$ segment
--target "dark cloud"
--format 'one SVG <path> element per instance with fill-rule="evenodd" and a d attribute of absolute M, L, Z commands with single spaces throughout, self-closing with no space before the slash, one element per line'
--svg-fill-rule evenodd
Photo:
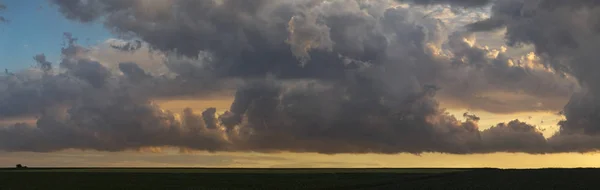
<path fill-rule="evenodd" d="M 341 64 L 340 53 L 362 61 L 369 61 L 375 59 L 377 52 L 381 52 L 384 47 L 385 38 L 376 32 L 368 33 L 375 20 L 371 15 L 356 14 L 360 5 L 355 1 L 339 1 L 329 4 L 309 0 L 295 2 L 266 0 L 256 1 L 241 1 L 227 0 L 218 3 L 214 1 L 171 1 L 157 5 L 147 5 L 162 13 L 158 16 L 144 9 L 144 3 L 139 4 L 123 2 L 119 8 L 113 1 L 96 1 L 89 3 L 55 0 L 54 2 L 61 7 L 62 12 L 69 18 L 81 21 L 92 21 L 94 17 L 106 16 L 105 25 L 120 35 L 132 35 L 150 44 L 153 49 L 164 51 L 173 51 L 189 57 L 197 57 L 201 54 L 209 54 L 212 60 L 209 64 L 217 75 L 239 77 L 261 76 L 268 72 L 283 78 L 315 77 L 320 78 L 338 78 L 344 74 L 345 65 Z M 77 14 L 80 10 L 93 9 L 86 14 Z M 309 60 L 302 66 L 299 59 Z M 303 51 L 311 51 L 310 59 Z M 327 9 L 322 16 L 318 9 Z M 332 48 L 340 49 L 331 52 Z M 192 23 L 190 18 L 196 19 Z"/>
<path fill-rule="evenodd" d="M 218 151 L 248 151 L 271 152 L 290 151 L 294 152 L 343 153 L 391 153 L 408 152 L 412 153 L 433 152 L 444 152 L 457 154 L 513 151 L 535 153 L 546 152 L 547 145 L 531 140 L 529 136 L 545 138 L 534 127 L 517 121 L 496 126 L 480 133 L 474 121 L 461 122 L 441 111 L 433 98 L 435 91 L 430 88 L 423 88 L 404 94 L 392 94 L 384 88 L 365 88 L 364 83 L 379 83 L 368 79 L 361 79 L 334 86 L 322 86 L 318 84 L 297 85 L 291 89 L 281 89 L 288 85 L 268 83 L 261 86 L 256 84 L 246 87 L 244 91 L 264 92 L 265 87 L 279 93 L 243 94 L 236 98 L 246 100 L 237 105 L 247 108 L 245 112 L 236 113 L 244 118 L 242 122 L 229 130 L 210 127 L 204 123 L 215 123 L 208 118 L 214 118 L 211 108 L 201 115 L 194 115 L 189 108 L 180 116 L 160 109 L 146 100 L 136 97 L 102 93 L 96 93 L 76 103 L 65 112 L 45 112 L 34 127 L 24 124 L 16 124 L 0 131 L 0 148 L 9 151 L 31 151 L 42 152 L 62 150 L 67 148 L 82 149 L 92 149 L 104 151 L 119 151 L 154 146 L 172 146 L 199 150 Z M 379 97 L 385 94 L 390 96 Z"/>
<path fill-rule="evenodd" d="M 598 1 L 583 0 L 567 1 L 544 0 L 540 1 L 506 0 L 508 1 L 497 1 L 492 8 L 492 17 L 473 25 L 483 25 L 487 22 L 501 23 L 502 27 L 506 28 L 506 37 L 508 45 L 517 46 L 524 44 L 532 44 L 535 48 L 536 53 L 545 59 L 541 63 L 558 71 L 569 74 L 577 79 L 583 89 L 572 96 L 562 112 L 567 120 L 559 122 L 560 130 L 558 134 L 549 139 L 554 144 L 560 144 L 560 150 L 575 150 L 583 152 L 596 150 L 598 146 L 597 140 L 599 122 L 597 110 L 600 105 L 596 98 L 600 93 L 599 79 L 596 73 L 600 71 L 597 63 L 600 58 L 595 51 L 600 43 L 599 19 L 600 14 Z M 482 27 L 476 30 L 489 30 L 499 26 L 490 27 Z"/>
<path fill-rule="evenodd" d="M 572 81 L 555 77 L 553 73 L 525 68 L 521 65 L 506 66 L 511 59 L 502 54 L 494 58 L 487 58 L 491 51 L 478 47 L 471 47 L 464 43 L 460 34 L 450 41 L 455 41 L 451 51 L 459 56 L 448 58 L 422 51 L 443 51 L 439 46 L 448 38 L 443 23 L 414 11 L 401 8 L 391 8 L 391 0 L 372 1 L 340 0 L 327 2 L 318 0 L 286 1 L 263 0 L 259 1 L 170 1 L 159 3 L 143 1 L 136 3 L 124 1 L 119 4 L 109 0 L 100 0 L 92 2 L 53 0 L 67 17 L 84 22 L 93 21 L 88 14 L 77 15 L 78 10 L 70 10 L 82 6 L 93 10 L 93 18 L 104 17 L 104 24 L 117 34 L 144 40 L 154 49 L 203 60 L 201 64 L 171 64 L 170 69 L 180 75 L 195 78 L 195 82 L 207 81 L 206 76 L 223 77 L 261 77 L 273 75 L 280 79 L 311 78 L 325 80 L 337 80 L 344 77 L 346 72 L 363 66 L 378 65 L 393 61 L 405 64 L 420 63 L 407 68 L 416 71 L 420 82 L 437 84 L 442 87 L 442 96 L 450 95 L 460 105 L 475 106 L 486 111 L 507 113 L 511 112 L 556 109 L 556 97 L 565 98 L 575 87 Z M 490 89 L 522 91 L 531 96 L 549 96 L 540 101 L 527 104 L 520 103 L 503 107 L 485 98 L 475 97 Z M 434 4 L 447 3 L 466 6 L 484 5 L 488 1 L 414 1 L 418 4 Z M 449 67 L 446 59 L 454 59 L 467 58 L 469 63 L 456 68 Z M 396 51 L 397 55 L 387 56 L 391 51 Z M 479 81 L 479 84 L 466 84 L 470 81 Z M 472 75 L 484 80 L 473 80 Z M 129 42 L 121 47 L 129 47 Z M 196 18 L 193 22 L 188 18 Z M 557 85 L 549 81 L 557 81 Z"/>
<path fill-rule="evenodd" d="M 478 7 L 490 4 L 491 1 L 492 3 L 492 0 L 397 0 L 395 1 L 413 3 L 419 5 L 429 5 L 442 4 L 446 4 L 458 6 L 463 7 Z"/>
<path fill-rule="evenodd" d="M 467 120 L 477 122 L 480 120 L 481 120 L 481 118 L 473 114 L 468 114 L 470 113 L 466 112 L 463 114 L 463 118 L 464 116 Z"/>
<path fill-rule="evenodd" d="M 568 98 L 572 93 L 580 88 L 577 81 L 567 76 L 562 76 L 542 66 L 541 59 L 532 54 L 519 58 L 511 58 L 501 49 L 491 49 L 477 45 L 475 36 L 468 32 L 458 32 L 451 35 L 448 43 L 449 49 L 453 55 L 450 63 L 452 67 L 443 69 L 446 73 L 438 77 L 442 79 L 438 82 L 443 88 L 441 93 L 443 99 L 475 109 L 482 109 L 489 112 L 504 113 L 519 112 L 519 110 L 544 111 L 560 110 Z M 530 98 L 526 98 L 510 102 L 502 101 L 512 94 Z M 500 93 L 496 97 L 493 93 Z"/>
<path fill-rule="evenodd" d="M 89 101 L 82 101 L 73 105 L 64 116 L 56 113 L 42 115 L 35 127 L 24 124 L 19 124 L 2 129 L 0 144 L 1 149 L 11 151 L 30 151 L 43 152 L 63 150 L 67 148 L 80 149 L 92 149 L 104 151 L 120 151 L 130 149 L 135 149 L 154 145 L 159 146 L 170 145 L 178 147 L 186 147 L 205 150 L 220 149 L 228 149 L 220 146 L 226 146 L 228 142 L 219 142 L 224 140 L 212 136 L 203 125 L 185 125 L 195 123 L 186 118 L 183 123 L 175 120 L 174 115 L 146 102 L 146 100 L 134 99 L 124 96 L 117 96 L 107 97 L 103 93 L 101 96 L 88 97 Z"/>
<path fill-rule="evenodd" d="M 46 56 L 43 54 L 39 54 L 33 57 L 33 58 L 38 64 L 38 65 L 42 71 L 47 72 L 51 71 L 52 69 L 52 63 L 46 60 Z"/>
<path fill-rule="evenodd" d="M 474 23 L 468 24 L 467 27 L 470 31 L 475 31 L 473 32 L 480 31 L 488 31 L 502 28 L 503 27 L 503 23 L 501 20 L 493 19 L 486 19 Z"/>
<path fill-rule="evenodd" d="M 139 50 L 142 46 L 142 42 L 138 40 L 136 40 L 131 42 L 127 42 L 125 43 L 120 45 L 116 44 L 111 44 L 111 48 L 112 47 L 118 50 L 128 52 Z"/>
<path fill-rule="evenodd" d="M 0 92 L 0 117 L 34 116 L 43 113 L 47 109 L 53 109 L 74 102 L 93 87 L 99 88 L 105 83 L 108 77 L 108 71 L 98 63 L 87 59 L 80 59 L 79 57 L 84 52 L 84 48 L 75 45 L 74 40 L 69 34 L 65 34 L 70 44 L 63 49 L 63 60 L 60 65 L 66 72 L 60 72 L 52 67 L 52 63 L 47 60 L 44 54 L 40 54 L 33 57 L 39 66 L 37 69 L 31 69 L 4 76 L 0 76 L 1 85 Z"/>
<path fill-rule="evenodd" d="M 44 111 L 36 125 L 18 124 L 0 130 L 0 149 L 10 151 L 27 151 L 44 152 L 68 149 L 91 149 L 105 151 L 135 150 L 151 146 L 172 146 L 198 150 L 219 151 L 299 152 L 338 153 L 401 153 L 443 152 L 459 154 L 497 152 L 513 152 L 544 153 L 551 149 L 546 144 L 540 145 L 538 141 L 519 139 L 542 136 L 534 127 L 520 122 L 500 124 L 494 128 L 480 132 L 475 119 L 462 122 L 445 113 L 439 108 L 434 96 L 437 89 L 435 86 L 421 85 L 410 76 L 399 76 L 374 68 L 349 75 L 344 81 L 335 83 L 311 82 L 284 83 L 271 80 L 251 81 L 240 89 L 231 108 L 231 113 L 220 118 L 224 125 L 220 125 L 216 120 L 213 107 L 198 115 L 187 109 L 180 115 L 162 110 L 142 96 L 135 96 L 130 93 L 132 89 L 110 90 L 93 88 L 64 112 L 58 109 Z M 395 88 L 385 81 L 386 77 L 407 77 L 402 89 Z M 238 122 L 225 125 L 225 120 L 236 116 Z"/>
<path fill-rule="evenodd" d="M 99 88 L 103 86 L 109 76 L 109 71 L 99 63 L 94 61 L 88 60 L 78 60 L 80 61 L 70 64 L 73 64 L 66 67 L 71 73 L 70 74 L 81 79 L 85 81 L 94 87 Z"/>
<path fill-rule="evenodd" d="M 218 126 L 218 124 L 216 116 L 216 108 L 209 108 L 202 112 L 202 119 L 204 120 L 205 124 L 208 129 L 216 129 Z M 191 114 L 189 114 L 191 110 L 185 110 L 189 116 Z"/>
<path fill-rule="evenodd" d="M 129 62 L 125 63 L 120 63 L 119 66 L 120 71 L 130 80 L 136 82 L 138 82 L 153 77 L 148 74 L 135 63 Z"/>
<path fill-rule="evenodd" d="M 119 71 L 122 75 L 111 71 L 103 65 L 95 60 L 90 56 L 91 50 L 76 44 L 76 39 L 67 33 L 65 35 L 67 43 L 62 50 L 62 60 L 56 69 L 52 67 L 53 64 L 46 59 L 45 55 L 41 54 L 33 57 L 40 67 L 14 73 L 9 75 L 0 76 L 0 117 L 37 116 L 49 108 L 70 106 L 75 102 L 80 101 L 91 94 L 100 92 L 107 93 L 126 93 L 143 98 L 157 98 L 189 95 L 199 97 L 212 95 L 230 87 L 226 81 L 214 81 L 205 76 L 199 79 L 182 74 L 174 77 L 162 76 L 152 76 L 142 69 L 135 63 L 127 62 L 118 64 Z M 177 59 L 165 61 L 170 65 L 177 65 L 192 64 Z"/>
<path fill-rule="evenodd" d="M 51 0 L 67 18 L 83 22 L 101 21 L 116 34 L 128 38 L 141 40 L 153 50 L 166 54 L 165 64 L 171 73 L 159 76 L 148 73 L 137 63 L 128 62 L 116 63 L 120 72 L 114 72 L 90 56 L 90 49 L 77 45 L 74 37 L 67 33 L 62 60 L 55 74 L 43 75 L 47 79 L 20 79 L 24 83 L 0 93 L 0 114 L 12 116 L 27 113 L 36 113 L 40 117 L 36 125 L 18 124 L 0 129 L 0 149 L 10 151 L 54 151 L 72 148 L 108 151 L 137 150 L 145 147 L 168 146 L 211 151 L 310 152 L 327 153 L 409 153 L 440 152 L 457 154 L 502 152 L 553 153 L 560 144 L 549 144 L 533 126 L 515 120 L 480 132 L 475 116 L 468 115 L 467 121 L 460 121 L 440 108 L 434 95 L 450 96 L 461 102 L 469 102 L 479 94 L 492 90 L 523 93 L 534 96 L 555 98 L 568 95 L 571 91 L 568 80 L 555 77 L 553 73 L 520 65 L 501 53 L 473 45 L 468 32 L 458 32 L 450 35 L 441 22 L 409 8 L 393 7 L 391 1 L 321 0 L 278 1 L 272 0 L 242 1 L 238 0 L 206 1 L 179 0 L 169 1 L 98 0 L 91 1 L 69 0 Z M 179 96 L 204 96 L 229 88 L 227 80 L 239 79 L 243 81 L 228 112 L 218 117 L 212 107 L 199 115 L 187 108 L 182 114 L 164 111 L 150 101 L 155 98 Z M 455 3 L 462 6 L 478 6 L 480 1 L 428 1 L 428 3 Z M 49 88 L 50 92 L 40 91 L 48 80 L 57 86 L 74 89 Z M 117 46 L 126 50 L 139 49 L 137 44 Z M 561 84 L 555 87 L 544 81 L 557 81 Z M 470 87 L 461 85 L 472 81 L 477 83 Z M 520 107 L 519 111 L 532 109 Z M 29 100 L 34 103 L 21 104 Z"/>
<path fill-rule="evenodd" d="M 547 141 L 541 132 L 536 127 L 520 121 L 518 119 L 507 123 L 502 123 L 481 132 L 481 138 L 485 148 L 489 150 L 494 151 L 501 150 L 504 152 L 519 152 L 542 153 L 552 152 L 557 151 Z M 573 151 L 571 150 L 562 150 L 565 151 Z"/>
<path fill-rule="evenodd" d="M 251 134 L 243 138 L 242 149 L 269 151 L 316 152 L 323 153 L 390 153 L 409 152 L 413 153 L 430 152 L 469 153 L 469 143 L 477 143 L 477 126 L 473 122 L 462 123 L 438 110 L 437 103 L 433 100 L 434 90 L 416 85 L 414 90 L 393 92 L 377 79 L 372 79 L 367 76 L 357 76 L 348 81 L 331 86 L 319 83 L 297 84 L 290 88 L 268 82 L 261 85 L 251 84 L 243 89 L 237 96 L 232 107 L 233 117 L 243 117 L 242 122 L 233 130 Z"/>
<path fill-rule="evenodd" d="M 0 76 L 1 85 L 0 86 L 0 118 L 8 117 L 29 116 L 41 113 L 44 109 L 60 105 L 66 102 L 72 101 L 77 95 L 87 88 L 76 80 L 72 80 L 63 75 L 45 75 L 41 72 L 37 72 L 34 70 L 27 70 L 5 76 Z"/>
<path fill-rule="evenodd" d="M 0 2 L 0 13 L 1 13 L 6 10 L 7 6 L 3 4 Z M 2 16 L 0 16 L 0 23 L 5 23 L 9 21 L 9 20 Z"/>

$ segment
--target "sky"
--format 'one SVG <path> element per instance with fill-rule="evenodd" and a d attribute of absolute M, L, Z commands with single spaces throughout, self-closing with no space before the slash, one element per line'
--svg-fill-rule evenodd
<path fill-rule="evenodd" d="M 1 44 L 0 55 L 3 59 L 2 66 L 11 70 L 17 70 L 33 66 L 37 63 L 31 58 L 36 54 L 43 53 L 47 56 L 49 60 L 56 61 L 60 60 L 60 49 L 64 41 L 62 37 L 64 32 L 69 32 L 81 39 L 82 45 L 92 45 L 103 41 L 111 36 L 110 32 L 98 23 L 90 23 L 86 24 L 82 23 L 72 22 L 66 19 L 57 11 L 57 7 L 51 5 L 47 0 L 34 0 L 26 1 L 6 0 L 2 2 L 11 9 L 4 10 L 2 15 L 10 21 L 2 25 L 0 39 Z"/>
<path fill-rule="evenodd" d="M 22 163 L 29 166 L 82 167 L 96 166 L 197 167 L 488 167 L 511 168 L 568 167 L 597 167 L 600 144 L 597 94 L 600 87 L 595 73 L 600 71 L 595 64 L 600 58 L 594 51 L 600 43 L 598 3 L 586 1 L 464 0 L 316 0 L 205 1 L 99 0 L 35 0 L 29 1 L 3 0 L 0 21 L 0 66 L 9 70 L 0 75 L 0 168 Z"/>

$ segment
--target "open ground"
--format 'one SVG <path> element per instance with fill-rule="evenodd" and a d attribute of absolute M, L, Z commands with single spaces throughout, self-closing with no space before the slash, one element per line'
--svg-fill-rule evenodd
<path fill-rule="evenodd" d="M 248 169 L 193 168 L 30 168 L 26 169 L 0 169 L 0 189 L 104 189 L 243 189 L 595 189 L 600 183 L 597 178 L 600 174 L 600 169 L 533 169 L 529 170 L 497 169 L 464 169 L 456 168 L 438 169 L 434 168 L 380 169 Z"/>

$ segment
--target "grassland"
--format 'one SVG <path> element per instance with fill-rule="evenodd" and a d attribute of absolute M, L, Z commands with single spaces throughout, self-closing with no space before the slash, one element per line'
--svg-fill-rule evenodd
<path fill-rule="evenodd" d="M 0 190 L 13 189 L 17 190 L 38 189 L 174 189 L 597 189 L 600 185 L 600 180 L 596 180 L 600 174 L 600 169 L 560 169 L 526 170 L 470 169 L 321 169 L 221 169 L 161 168 L 31 168 L 23 170 L 7 169 L 0 169 Z"/>

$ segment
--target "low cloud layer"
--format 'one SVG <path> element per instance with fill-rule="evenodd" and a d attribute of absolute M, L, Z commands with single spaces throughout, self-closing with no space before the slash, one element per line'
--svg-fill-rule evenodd
<path fill-rule="evenodd" d="M 579 84 L 559 68 L 543 66 L 544 58 L 533 54 L 522 57 L 509 57 L 502 48 L 496 49 L 478 46 L 472 31 L 450 30 L 441 21 L 409 7 L 397 6 L 397 1 L 389 0 L 364 1 L 358 0 L 242 1 L 238 0 L 206 1 L 175 0 L 162 2 L 139 0 L 99 0 L 93 1 L 51 0 L 65 17 L 77 22 L 102 22 L 116 34 L 129 40 L 94 49 L 77 45 L 75 37 L 67 34 L 61 63 L 54 64 L 46 60 L 43 53 L 34 57 L 40 68 L 0 76 L 0 118 L 32 115 L 40 117 L 35 125 L 20 123 L 0 129 L 0 150 L 48 152 L 69 149 L 91 149 L 105 151 L 119 151 L 149 147 L 169 146 L 209 151 L 309 152 L 328 153 L 410 153 L 439 152 L 459 154 L 503 152 L 550 153 L 555 152 L 594 151 L 593 147 L 580 149 L 575 139 L 554 137 L 547 139 L 533 126 L 516 120 L 484 130 L 478 129 L 478 116 L 465 114 L 466 121 L 461 121 L 440 108 L 435 95 L 464 107 L 503 113 L 560 109 L 553 102 L 566 98 L 579 89 Z M 152 99 L 184 96 L 203 97 L 225 92 L 237 88 L 234 101 L 229 111 L 219 116 L 213 107 L 199 114 L 190 109 L 178 114 L 166 111 L 152 103 Z M 519 102 L 500 107 L 488 94 L 509 93 L 537 97 L 536 102 Z M 449 3 L 465 7 L 484 6 L 488 1 L 458 1 L 415 1 L 419 5 Z M 158 56 L 160 61 L 122 60 L 141 51 Z"/>
<path fill-rule="evenodd" d="M 109 151 L 135 150 L 150 146 L 170 146 L 207 151 L 314 152 L 330 154 L 337 153 L 402 153 L 442 152 L 459 154 L 497 152 L 517 152 L 540 153 L 550 150 L 543 136 L 535 127 L 516 121 L 494 127 L 480 132 L 475 121 L 462 122 L 442 112 L 433 98 L 434 89 L 416 87 L 415 91 L 383 97 L 379 96 L 390 92 L 380 88 L 363 88 L 364 83 L 378 82 L 358 77 L 358 81 L 351 81 L 331 87 L 314 84 L 299 85 L 289 90 L 274 81 L 253 82 L 238 92 L 230 113 L 220 117 L 222 125 L 216 125 L 214 113 L 210 109 L 198 116 L 188 109 L 181 114 L 170 113 L 138 97 L 129 97 L 125 95 L 97 94 L 86 101 L 78 102 L 65 112 L 48 112 L 42 115 L 35 127 L 24 124 L 17 124 L 1 131 L 0 149 L 11 151 L 30 151 L 43 152 L 67 149 L 90 149 Z"/>

